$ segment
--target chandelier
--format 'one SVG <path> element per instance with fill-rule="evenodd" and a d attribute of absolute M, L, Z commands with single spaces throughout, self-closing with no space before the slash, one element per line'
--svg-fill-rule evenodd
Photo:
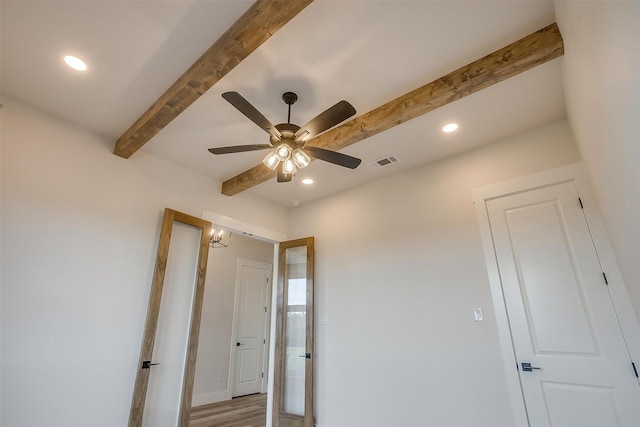
<path fill-rule="evenodd" d="M 214 248 L 227 247 L 229 243 L 231 235 L 231 232 L 225 232 L 224 230 L 217 228 L 212 228 L 210 233 L 209 246 L 210 248 Z"/>

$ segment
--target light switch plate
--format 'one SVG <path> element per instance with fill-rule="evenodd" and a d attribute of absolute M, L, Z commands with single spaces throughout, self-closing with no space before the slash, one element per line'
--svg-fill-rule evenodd
<path fill-rule="evenodd" d="M 473 308 L 474 316 L 476 322 L 480 322 L 484 320 L 482 309 L 483 308 L 478 307 L 477 308 Z"/>

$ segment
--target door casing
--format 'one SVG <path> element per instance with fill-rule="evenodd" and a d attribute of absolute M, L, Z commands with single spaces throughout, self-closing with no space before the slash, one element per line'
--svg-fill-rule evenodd
<path fill-rule="evenodd" d="M 315 343 L 314 320 L 315 315 L 314 286 L 314 269 L 315 249 L 314 236 L 290 241 L 281 242 L 279 246 L 278 279 L 275 294 L 277 299 L 275 312 L 276 316 L 275 336 L 274 381 L 271 425 L 277 427 L 281 426 L 292 427 L 313 427 L 315 423 L 314 415 Z M 307 356 L 305 360 L 304 417 L 284 413 L 284 400 L 285 368 L 286 359 L 285 346 L 286 312 L 285 307 L 287 303 L 286 288 L 288 279 L 286 262 L 287 248 L 306 247 L 306 317 L 305 350 Z"/>
<path fill-rule="evenodd" d="M 562 182 L 573 181 L 577 189 L 584 206 L 584 211 L 598 255 L 608 278 L 610 294 L 618 315 L 620 326 L 626 339 L 630 354 L 633 360 L 640 361 L 640 327 L 619 270 L 592 192 L 583 163 L 579 162 L 535 174 L 481 187 L 473 190 L 473 197 L 480 230 L 494 308 L 510 399 L 516 427 L 528 427 L 529 424 L 517 369 L 517 362 L 510 330 L 506 306 L 502 292 L 502 288 L 486 205 L 486 201 L 499 197 Z"/>
<path fill-rule="evenodd" d="M 179 407 L 178 426 L 183 427 L 188 426 L 195 371 L 195 362 L 198 343 L 208 252 L 208 233 L 211 228 L 211 222 L 180 212 L 167 208 L 164 211 L 154 271 L 144 332 L 138 366 L 128 425 L 132 427 L 139 427 L 142 423 L 148 384 L 151 368 L 143 368 L 143 362 L 152 360 L 157 327 L 171 237 L 174 222 L 182 223 L 200 229 L 200 236 L 195 287 L 191 312 L 191 318 L 187 344 L 187 348 L 180 403 Z"/>

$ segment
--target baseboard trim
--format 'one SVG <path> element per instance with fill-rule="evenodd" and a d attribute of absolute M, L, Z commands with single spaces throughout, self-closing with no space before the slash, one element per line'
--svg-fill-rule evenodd
<path fill-rule="evenodd" d="M 228 391 L 217 391 L 219 392 L 208 393 L 204 394 L 194 395 L 192 399 L 192 407 L 195 407 L 215 403 L 232 399 L 232 394 Z"/>

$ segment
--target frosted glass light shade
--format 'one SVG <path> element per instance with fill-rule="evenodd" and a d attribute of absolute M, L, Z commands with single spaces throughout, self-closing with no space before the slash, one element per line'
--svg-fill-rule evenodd
<path fill-rule="evenodd" d="M 309 156 L 303 151 L 301 149 L 297 149 L 293 151 L 292 156 L 296 166 L 301 169 L 305 167 L 309 164 L 311 160 Z"/>
<path fill-rule="evenodd" d="M 283 173 L 288 175 L 290 174 L 294 174 L 298 171 L 297 170 L 295 163 L 290 157 L 283 162 Z"/>
<path fill-rule="evenodd" d="M 284 161 L 290 157 L 291 155 L 291 149 L 288 145 L 283 143 L 275 149 L 275 155 L 280 159 L 278 160 Z"/>
<path fill-rule="evenodd" d="M 266 166 L 272 170 L 276 169 L 280 160 L 274 151 L 270 151 L 267 155 L 263 160 L 263 162 Z"/>

